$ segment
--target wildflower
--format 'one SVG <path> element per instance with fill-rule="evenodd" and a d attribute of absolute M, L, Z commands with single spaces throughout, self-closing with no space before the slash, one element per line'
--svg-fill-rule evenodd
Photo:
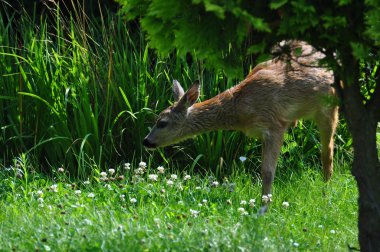
<path fill-rule="evenodd" d="M 139 166 L 140 168 L 145 169 L 147 165 L 146 166 L 146 162 L 141 161 L 139 164 Z"/>
<path fill-rule="evenodd" d="M 197 217 L 199 215 L 200 211 L 195 210 L 191 209 L 190 208 L 190 213 L 192 217 Z"/>
<path fill-rule="evenodd" d="M 38 198 L 37 201 L 42 204 L 44 201 L 44 199 L 42 198 Z"/>
<path fill-rule="evenodd" d="M 124 169 L 126 170 L 130 170 L 130 163 L 124 163 Z"/>
<path fill-rule="evenodd" d="M 115 173 L 115 169 L 111 169 L 113 168 L 109 169 L 108 171 L 110 175 L 114 175 Z"/>
<path fill-rule="evenodd" d="M 201 190 L 201 188 L 202 187 L 198 186 L 194 188 L 197 190 Z"/>
<path fill-rule="evenodd" d="M 202 202 L 203 204 L 207 204 L 207 200 L 205 199 L 203 199 Z"/>
<path fill-rule="evenodd" d="M 255 199 L 250 199 L 249 201 L 249 205 L 250 207 L 254 207 L 255 205 Z"/>
<path fill-rule="evenodd" d="M 137 201 L 137 199 L 135 198 L 131 198 L 130 201 L 130 203 L 135 204 Z"/>
<path fill-rule="evenodd" d="M 242 163 L 246 161 L 248 159 L 246 157 L 242 156 L 240 156 L 239 159 Z"/>
<path fill-rule="evenodd" d="M 87 180 L 82 183 L 85 185 L 89 185 L 91 183 L 89 182 L 91 181 Z"/>
<path fill-rule="evenodd" d="M 159 174 L 164 174 L 165 170 L 163 166 L 159 166 L 157 169 Z"/>
<path fill-rule="evenodd" d="M 94 198 L 95 196 L 95 194 L 94 193 L 90 193 L 86 196 L 89 198 Z"/>
<path fill-rule="evenodd" d="M 190 180 L 191 178 L 191 176 L 189 175 L 185 175 L 184 178 L 185 182 L 186 180 Z"/>
<path fill-rule="evenodd" d="M 58 185 L 57 184 L 53 184 L 50 188 L 53 192 L 58 192 Z"/>
<path fill-rule="evenodd" d="M 217 187 L 219 184 L 219 182 L 217 181 L 213 181 L 212 184 L 213 187 Z"/>
<path fill-rule="evenodd" d="M 201 207 L 202 207 L 202 203 L 199 203 L 198 206 Z"/>
<path fill-rule="evenodd" d="M 42 197 L 43 193 L 41 190 L 39 190 L 35 193 L 40 197 Z"/>
<path fill-rule="evenodd" d="M 76 190 L 73 192 L 77 195 L 80 195 L 81 194 L 81 190 Z"/>
<path fill-rule="evenodd" d="M 319 225 L 318 228 L 323 228 L 323 225 Z"/>
<path fill-rule="evenodd" d="M 182 201 L 178 201 L 179 206 L 180 205 L 184 205 L 184 202 Z"/>
<path fill-rule="evenodd" d="M 126 195 L 122 194 L 120 196 L 121 201 L 125 201 L 125 196 Z"/>
<path fill-rule="evenodd" d="M 105 172 L 101 172 L 100 174 L 102 178 L 106 178 L 107 177 L 107 173 Z"/>
<path fill-rule="evenodd" d="M 332 234 L 335 234 L 337 232 L 334 230 L 330 230 L 331 235 Z"/>
<path fill-rule="evenodd" d="M 157 181 L 158 179 L 158 175 L 154 174 L 149 174 L 148 179 L 149 177 L 149 180 L 153 181 Z"/>
<path fill-rule="evenodd" d="M 289 202 L 284 201 L 282 204 L 282 205 L 284 208 L 288 208 L 289 206 Z"/>
<path fill-rule="evenodd" d="M 63 167 L 60 167 L 60 169 L 59 167 L 57 171 L 60 173 L 64 173 L 65 171 Z"/>
<path fill-rule="evenodd" d="M 239 209 L 238 207 L 238 212 L 242 215 L 248 215 L 248 213 L 244 208 L 240 207 Z"/>
<path fill-rule="evenodd" d="M 269 202 L 272 202 L 272 194 L 268 194 L 268 196 L 267 194 Z"/>
<path fill-rule="evenodd" d="M 299 243 L 295 242 L 293 244 L 294 247 L 298 247 L 299 245 Z"/>
<path fill-rule="evenodd" d="M 136 169 L 135 168 L 134 172 L 136 175 L 140 175 L 144 174 L 144 169 L 140 167 Z"/>
<path fill-rule="evenodd" d="M 175 183 L 171 180 L 167 180 L 167 185 L 169 186 L 171 186 Z"/>
<path fill-rule="evenodd" d="M 105 184 L 105 186 L 108 190 L 112 190 L 112 188 L 110 184 Z"/>
<path fill-rule="evenodd" d="M 171 178 L 173 181 L 177 180 L 177 175 L 176 174 L 172 174 L 171 177 Z"/>
<path fill-rule="evenodd" d="M 268 203 L 269 201 L 269 197 L 267 195 L 263 195 L 262 198 L 262 202 L 264 203 Z"/>
<path fill-rule="evenodd" d="M 248 203 L 244 200 L 243 199 L 240 203 L 240 205 L 242 205 L 243 206 L 247 204 Z"/>

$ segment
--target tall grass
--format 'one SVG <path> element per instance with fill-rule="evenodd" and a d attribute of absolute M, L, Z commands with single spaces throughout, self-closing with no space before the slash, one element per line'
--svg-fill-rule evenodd
<path fill-rule="evenodd" d="M 235 84 L 235 80 L 228 79 L 221 70 L 206 71 L 201 63 L 196 60 L 191 64 L 174 54 L 163 57 L 151 50 L 142 33 L 137 26 L 126 22 L 119 16 L 104 10 L 98 19 L 88 18 L 80 7 L 74 10 L 71 17 L 63 16 L 58 5 L 50 11 L 49 17 L 30 17 L 24 11 L 17 20 L 13 14 L 0 18 L 1 45 L 0 50 L 0 122 L 1 126 L 0 157 L 5 164 L 23 153 L 43 171 L 62 164 L 73 176 L 86 177 L 93 167 L 109 167 L 125 161 L 149 160 L 153 163 L 163 163 L 176 162 L 178 167 L 185 166 L 216 171 L 220 175 L 226 174 L 239 156 L 248 156 L 252 167 L 259 167 L 260 144 L 256 141 L 245 138 L 240 132 L 214 132 L 200 136 L 193 141 L 155 152 L 147 152 L 140 143 L 154 121 L 156 114 L 168 105 L 171 98 L 171 83 L 174 78 L 179 80 L 186 88 L 194 79 L 201 79 L 203 84 L 202 99 L 209 98 Z M 305 123 L 289 132 L 283 151 L 285 157 L 284 162 L 298 162 L 302 166 L 304 161 L 315 165 L 315 157 L 319 156 L 318 139 L 313 124 Z M 348 156 L 350 144 L 344 142 L 345 137 L 338 136 L 339 155 Z M 347 136 L 345 125 L 339 129 L 339 135 Z M 13 13 L 11 9 L 7 13 Z"/>

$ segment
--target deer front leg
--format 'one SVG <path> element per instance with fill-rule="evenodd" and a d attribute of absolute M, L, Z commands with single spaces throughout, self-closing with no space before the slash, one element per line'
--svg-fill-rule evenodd
<path fill-rule="evenodd" d="M 266 195 L 271 194 L 272 190 L 272 186 L 275 174 L 276 168 L 277 163 L 283 141 L 285 129 L 280 129 L 282 130 L 273 131 L 263 137 L 262 152 L 262 161 L 261 174 L 263 186 L 262 184 L 262 195 Z"/>

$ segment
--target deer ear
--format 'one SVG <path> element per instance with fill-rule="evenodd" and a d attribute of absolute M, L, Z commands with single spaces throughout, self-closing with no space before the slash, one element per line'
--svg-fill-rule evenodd
<path fill-rule="evenodd" d="M 197 100 L 199 98 L 200 92 L 200 84 L 199 80 L 196 80 L 189 89 L 184 96 L 186 99 L 186 103 L 189 107 L 193 105 Z"/>
<path fill-rule="evenodd" d="M 191 87 L 189 89 L 180 99 L 177 103 L 175 107 L 176 110 L 183 110 L 188 108 L 194 104 L 199 97 L 200 93 L 200 85 L 199 81 L 195 81 Z"/>
<path fill-rule="evenodd" d="M 173 80 L 173 89 L 172 87 L 173 92 L 173 96 L 175 100 L 175 101 L 179 101 L 184 94 L 184 91 L 182 87 L 178 81 L 177 80 Z"/>

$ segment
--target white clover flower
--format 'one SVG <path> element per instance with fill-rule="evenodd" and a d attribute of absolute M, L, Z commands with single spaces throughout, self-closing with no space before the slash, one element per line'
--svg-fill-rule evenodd
<path fill-rule="evenodd" d="M 100 173 L 101 177 L 106 178 L 107 177 L 107 173 L 106 172 L 102 172 Z"/>
<path fill-rule="evenodd" d="M 158 175 L 154 174 L 149 174 L 148 176 L 149 180 L 153 181 L 157 181 L 158 179 Z"/>
<path fill-rule="evenodd" d="M 255 199 L 250 199 L 249 201 L 249 205 L 250 207 L 254 207 L 255 205 Z"/>
<path fill-rule="evenodd" d="M 111 169 L 113 168 L 109 169 L 108 171 L 110 175 L 114 175 L 115 173 L 115 169 Z"/>
<path fill-rule="evenodd" d="M 184 178 L 185 182 L 186 181 L 191 179 L 191 176 L 189 175 L 185 175 Z"/>
<path fill-rule="evenodd" d="M 140 168 L 135 169 L 134 172 L 136 175 L 140 175 L 144 174 L 144 169 L 140 167 Z"/>
<path fill-rule="evenodd" d="M 128 163 L 124 163 L 124 169 L 126 170 L 130 170 L 130 165 L 132 164 Z"/>
<path fill-rule="evenodd" d="M 73 192 L 77 195 L 80 195 L 81 194 L 81 190 L 76 190 Z"/>
<path fill-rule="evenodd" d="M 131 198 L 130 201 L 130 203 L 135 204 L 137 201 L 137 199 L 135 198 Z"/>
<path fill-rule="evenodd" d="M 51 250 L 50 246 L 49 246 L 45 244 L 44 243 L 44 247 L 45 251 L 51 251 Z"/>
<path fill-rule="evenodd" d="M 269 197 L 267 195 L 263 195 L 262 198 L 262 202 L 264 203 L 268 203 L 269 201 Z"/>
<path fill-rule="evenodd" d="M 201 188 L 202 187 L 199 186 L 195 187 L 195 190 L 201 190 Z"/>
<path fill-rule="evenodd" d="M 89 198 L 94 198 L 95 196 L 95 194 L 94 193 L 90 193 L 86 196 Z"/>
<path fill-rule="evenodd" d="M 112 186 L 109 184 L 105 184 L 104 187 L 105 187 L 109 190 L 112 190 Z"/>
<path fill-rule="evenodd" d="M 38 198 L 37 201 L 42 204 L 44 201 L 44 199 L 42 198 Z"/>
<path fill-rule="evenodd" d="M 299 243 L 295 242 L 293 244 L 294 247 L 298 247 L 299 245 Z"/>
<path fill-rule="evenodd" d="M 213 181 L 212 184 L 213 187 L 215 187 L 219 186 L 219 182 L 217 181 Z"/>
<path fill-rule="evenodd" d="M 248 159 L 244 156 L 240 156 L 239 159 L 242 163 L 246 161 Z"/>
<path fill-rule="evenodd" d="M 335 234 L 337 232 L 334 230 L 330 230 L 331 235 L 332 234 Z"/>
<path fill-rule="evenodd" d="M 89 182 L 91 181 L 87 180 L 82 183 L 85 185 L 89 185 L 91 183 Z"/>
<path fill-rule="evenodd" d="M 268 196 L 267 194 L 269 202 L 272 202 L 272 194 L 268 194 Z"/>
<path fill-rule="evenodd" d="M 141 161 L 139 164 L 139 167 L 145 169 L 147 165 L 146 166 L 146 162 Z"/>
<path fill-rule="evenodd" d="M 202 203 L 198 203 L 198 207 L 202 207 Z"/>
<path fill-rule="evenodd" d="M 238 212 L 242 215 L 248 215 L 248 213 L 243 207 L 239 207 L 241 208 L 238 208 Z"/>
<path fill-rule="evenodd" d="M 202 202 L 203 204 L 207 204 L 208 201 L 205 199 L 203 199 Z"/>
<path fill-rule="evenodd" d="M 282 204 L 282 205 L 284 208 L 288 208 L 289 206 L 289 202 L 284 201 Z"/>
<path fill-rule="evenodd" d="M 54 185 L 50 186 L 50 189 L 54 192 L 58 192 L 58 185 L 56 184 L 52 184 Z"/>
<path fill-rule="evenodd" d="M 126 195 L 122 194 L 121 193 L 120 198 L 122 201 L 125 201 L 125 196 Z"/>
<path fill-rule="evenodd" d="M 159 166 L 157 169 L 159 174 L 164 174 L 165 170 L 163 166 Z"/>
<path fill-rule="evenodd" d="M 197 217 L 199 215 L 200 211 L 195 210 L 191 209 L 190 208 L 190 213 L 192 217 Z"/>
<path fill-rule="evenodd" d="M 37 196 L 42 197 L 43 193 L 43 191 L 41 190 L 39 190 L 36 192 Z"/>
<path fill-rule="evenodd" d="M 176 174 L 172 174 L 171 177 L 171 178 L 173 181 L 177 180 L 177 175 Z"/>
<path fill-rule="evenodd" d="M 247 201 L 243 200 L 241 200 L 240 205 L 245 206 L 247 203 Z"/>
<path fill-rule="evenodd" d="M 60 173 L 64 173 L 65 171 L 63 167 L 60 167 L 60 169 L 59 167 L 57 171 Z"/>
<path fill-rule="evenodd" d="M 174 182 L 171 180 L 167 180 L 167 185 L 169 186 L 173 186 Z"/>

